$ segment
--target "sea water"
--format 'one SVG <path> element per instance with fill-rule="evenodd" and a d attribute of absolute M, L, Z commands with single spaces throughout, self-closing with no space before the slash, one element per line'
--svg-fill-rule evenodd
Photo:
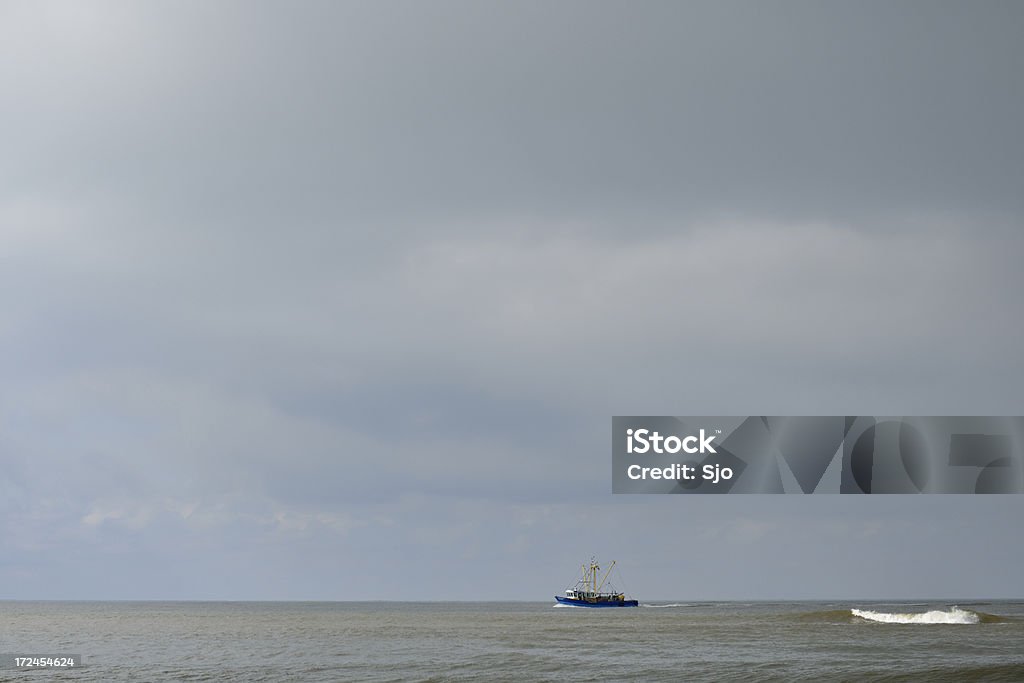
<path fill-rule="evenodd" d="M 1024 681 L 1024 602 L 793 602 L 789 603 L 671 602 L 642 603 L 639 608 L 591 609 L 539 603 L 400 603 L 396 602 L 286 603 L 230 602 L 0 602 L 0 652 L 9 654 L 80 654 L 83 664 L 73 669 L 34 671 L 0 668 L 0 681 L 53 680 L 84 681 L 595 681 L 617 680 L 664 681 L 690 680 L 729 681 L 775 680 Z"/>

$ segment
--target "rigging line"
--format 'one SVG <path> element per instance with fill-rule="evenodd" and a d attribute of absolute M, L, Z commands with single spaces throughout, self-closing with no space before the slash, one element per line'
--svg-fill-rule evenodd
<path fill-rule="evenodd" d="M 630 593 L 623 578 L 621 573 L 617 566 L 615 570 L 616 574 L 616 577 L 622 587 L 622 593 L 625 595 L 630 595 Z"/>

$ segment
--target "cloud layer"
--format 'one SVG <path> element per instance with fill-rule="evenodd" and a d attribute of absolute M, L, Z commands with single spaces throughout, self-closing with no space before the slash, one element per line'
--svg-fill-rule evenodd
<path fill-rule="evenodd" d="M 1020 589 L 1000 567 L 1023 560 L 1019 550 L 995 551 L 984 583 L 964 560 L 915 582 L 916 570 L 947 546 L 932 531 L 946 525 L 966 547 L 985 538 L 999 548 L 1021 503 L 1011 500 L 773 501 L 734 498 L 716 503 L 610 497 L 607 437 L 612 414 L 1021 414 L 1022 160 L 1021 9 L 1012 5 L 804 5 L 559 3 L 306 4 L 299 10 L 269 3 L 43 3 L 9 3 L 0 10 L 0 111 L 5 151 L 0 160 L 0 516 L 2 597 L 473 598 L 509 562 L 546 569 L 509 572 L 501 598 L 539 599 L 587 554 L 611 552 L 630 538 L 644 583 L 663 586 L 686 565 L 708 580 L 667 597 L 892 595 L 924 586 L 936 594 L 1005 594 Z M 802 574 L 837 537 L 858 539 L 828 577 Z M 426 592 L 391 593 L 403 562 L 415 560 L 434 583 Z M 886 577 L 863 571 L 865 556 L 891 560 Z M 683 523 L 700 530 L 689 544 L 670 540 Z M 767 563 L 755 582 L 748 560 L 755 554 Z"/>

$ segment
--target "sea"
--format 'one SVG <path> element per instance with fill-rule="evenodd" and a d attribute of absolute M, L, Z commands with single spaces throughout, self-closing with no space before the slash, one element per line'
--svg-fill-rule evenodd
<path fill-rule="evenodd" d="M 106 602 L 0 601 L 0 681 L 365 681 L 370 682 L 419 681 L 1024 681 L 1024 601 L 900 602 L 641 602 L 641 607 L 603 609 L 557 606 L 552 602 Z M 75 668 L 16 669 L 12 656 L 56 656 L 79 655 Z"/>

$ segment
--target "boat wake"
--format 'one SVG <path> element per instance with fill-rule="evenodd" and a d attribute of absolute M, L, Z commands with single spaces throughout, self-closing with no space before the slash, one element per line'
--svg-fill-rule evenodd
<path fill-rule="evenodd" d="M 940 610 L 934 610 L 921 613 L 899 613 L 877 612 L 868 610 L 852 609 L 851 612 L 853 616 L 870 621 L 885 623 L 906 624 L 976 624 L 981 623 L 982 619 L 979 613 L 953 606 L 948 611 Z"/>
<path fill-rule="evenodd" d="M 639 607 L 652 608 L 670 608 L 689 607 L 694 605 L 691 603 L 681 603 L 659 604 L 653 604 L 641 603 Z"/>

